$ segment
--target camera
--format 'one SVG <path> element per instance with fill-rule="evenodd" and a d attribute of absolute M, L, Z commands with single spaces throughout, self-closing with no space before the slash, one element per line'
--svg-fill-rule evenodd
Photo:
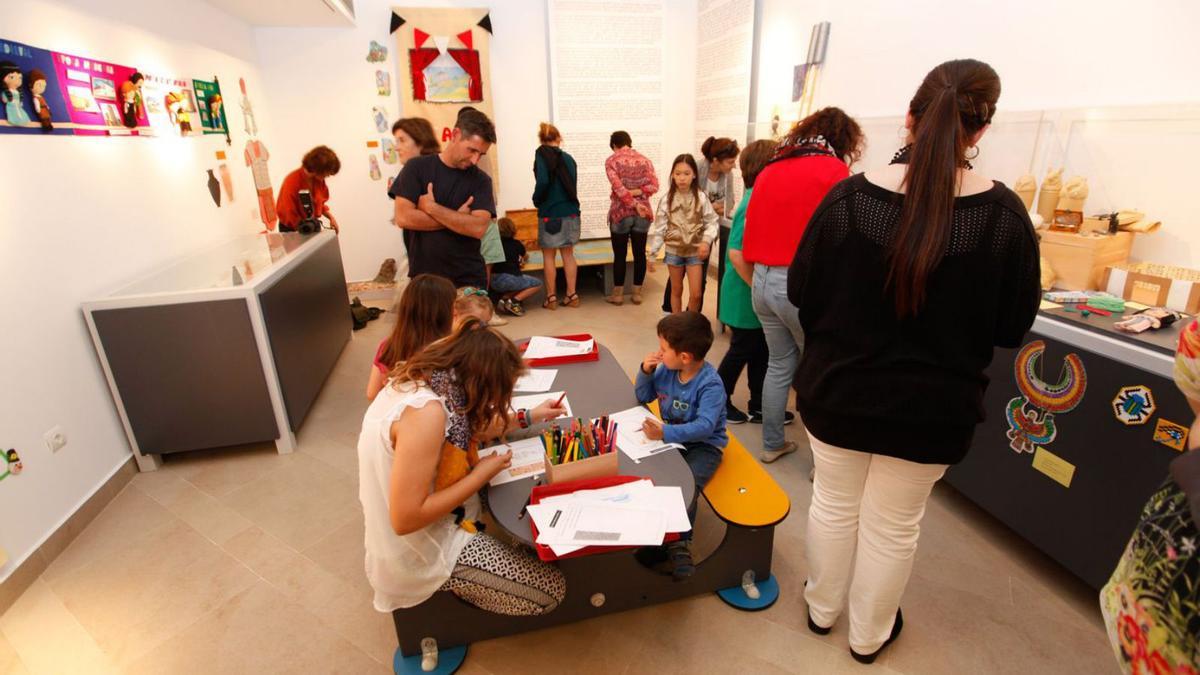
<path fill-rule="evenodd" d="M 315 217 L 313 200 L 309 190 L 304 189 L 299 191 L 299 198 L 304 217 L 296 226 L 296 230 L 299 234 L 306 235 L 318 233 L 322 228 L 322 222 Z"/>

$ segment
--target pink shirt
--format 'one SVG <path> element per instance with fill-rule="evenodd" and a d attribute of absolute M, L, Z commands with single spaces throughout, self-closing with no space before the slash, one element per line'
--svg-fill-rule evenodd
<path fill-rule="evenodd" d="M 605 165 L 606 174 L 612 187 L 609 223 L 616 223 L 625 218 L 637 216 L 636 204 L 640 203 L 646 207 L 647 212 L 652 212 L 648 198 L 659 190 L 659 185 L 652 162 L 647 158 L 630 147 L 616 149 L 606 160 Z M 640 189 L 642 194 L 636 197 L 629 193 L 634 189 Z"/>

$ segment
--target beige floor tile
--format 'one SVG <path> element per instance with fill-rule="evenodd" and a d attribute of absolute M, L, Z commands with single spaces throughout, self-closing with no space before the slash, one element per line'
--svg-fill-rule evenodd
<path fill-rule="evenodd" d="M 117 663 L 126 664 L 183 629 L 202 615 L 213 610 L 229 598 L 253 584 L 258 578 L 254 573 L 182 522 L 177 520 L 127 548 L 96 559 L 83 567 L 66 573 L 51 583 L 52 589 L 107 654 Z"/>
<path fill-rule="evenodd" d="M 172 472 L 160 470 L 141 474 L 134 479 L 133 487 L 146 493 L 176 516 L 214 543 L 220 545 L 233 536 L 251 527 L 251 523 L 242 516 L 210 495 L 198 489 Z"/>
<path fill-rule="evenodd" d="M 320 619 L 289 600 L 265 582 L 261 582 L 236 595 L 167 642 L 157 647 L 131 666 L 127 672 L 133 674 L 159 675 L 163 673 L 220 673 L 224 675 L 274 673 L 385 673 L 391 670 L 374 661 L 348 642 L 329 631 Z"/>
<path fill-rule="evenodd" d="M 114 664 L 46 583 L 37 580 L 22 596 L 13 607 L 0 618 L 0 628 L 6 641 L 20 657 L 20 664 L 13 667 L 16 673 L 21 666 L 33 673 L 116 673 Z"/>
<path fill-rule="evenodd" d="M 364 570 L 364 525 L 361 510 L 353 520 L 327 534 L 324 538 L 303 550 L 304 555 L 318 564 L 327 571 L 350 583 L 361 587 L 367 583 Z"/>
<path fill-rule="evenodd" d="M 358 429 L 348 434 L 328 435 L 315 424 L 306 426 L 298 438 L 297 446 L 299 451 L 321 461 L 357 482 L 358 474 L 357 447 Z"/>
<path fill-rule="evenodd" d="M 27 675 L 28 671 L 16 651 L 4 636 L 2 631 L 0 631 L 0 675 Z"/>
<path fill-rule="evenodd" d="M 292 549 L 278 539 L 257 528 L 253 528 L 231 539 L 224 549 L 259 575 L 286 597 L 322 619 L 336 632 L 382 664 L 389 663 L 397 642 L 390 615 L 374 611 L 372 604 L 373 594 L 366 583 L 351 583 L 327 571 L 315 562 Z M 359 569 L 362 576 L 362 560 L 359 556 Z"/>
<path fill-rule="evenodd" d="M 167 455 L 164 460 L 163 468 L 174 473 L 210 495 L 222 497 L 288 463 L 293 455 L 280 455 L 272 442 L 252 445 Z"/>
<path fill-rule="evenodd" d="M 51 582 L 96 560 L 138 544 L 175 519 L 169 511 L 137 489 L 127 486 L 107 506 L 74 540 L 45 571 L 43 578 Z"/>
<path fill-rule="evenodd" d="M 357 497 L 356 482 L 322 462 L 301 453 L 295 453 L 275 470 L 264 475 L 236 490 L 221 501 L 264 530 L 281 539 L 294 549 L 301 550 L 317 542 L 329 533 L 354 519 L 361 510 Z"/>

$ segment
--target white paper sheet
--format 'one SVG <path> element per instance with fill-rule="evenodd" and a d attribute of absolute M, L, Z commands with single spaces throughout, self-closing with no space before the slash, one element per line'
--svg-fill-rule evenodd
<path fill-rule="evenodd" d="M 636 509 L 603 504 L 570 503 L 563 505 L 531 505 L 528 509 L 539 529 L 538 544 L 566 544 L 574 546 L 636 546 L 661 544 L 665 536 L 664 515 L 661 511 Z"/>
<path fill-rule="evenodd" d="M 515 384 L 514 390 L 520 392 L 546 392 L 552 387 L 558 371 L 557 369 L 530 369 L 527 373 L 519 378 Z"/>
<path fill-rule="evenodd" d="M 650 480 L 640 480 L 609 487 L 589 490 L 579 490 L 573 493 L 549 497 L 541 501 L 541 504 L 562 505 L 569 502 L 580 503 L 606 504 L 641 509 L 662 511 L 665 518 L 664 525 L 667 532 L 685 532 L 692 529 L 680 486 L 655 486 Z"/>
<path fill-rule="evenodd" d="M 509 467 L 499 473 L 489 481 L 489 485 L 499 485 L 529 477 L 539 475 L 545 472 L 544 458 L 546 454 L 540 436 L 510 443 L 493 446 L 479 450 L 478 454 L 480 458 L 507 451 L 511 449 L 513 454 L 512 461 Z"/>
<path fill-rule="evenodd" d="M 524 355 L 525 359 L 535 359 L 586 355 L 592 352 L 594 345 L 594 340 L 579 341 L 565 340 L 543 336 L 535 336 L 530 339 Z"/>
<path fill-rule="evenodd" d="M 543 403 L 547 400 L 557 401 L 564 392 L 558 391 L 556 392 L 540 393 L 513 397 L 510 406 L 513 411 L 523 408 L 532 409 Z M 569 397 L 563 397 L 562 404 L 566 412 L 557 419 L 568 418 L 573 417 Z"/>
<path fill-rule="evenodd" d="M 642 430 L 644 419 L 657 419 L 649 410 L 640 406 L 609 415 L 610 420 L 617 422 L 617 444 L 619 449 L 636 462 L 659 453 L 674 448 L 681 450 L 683 446 L 662 441 L 649 439 Z"/>

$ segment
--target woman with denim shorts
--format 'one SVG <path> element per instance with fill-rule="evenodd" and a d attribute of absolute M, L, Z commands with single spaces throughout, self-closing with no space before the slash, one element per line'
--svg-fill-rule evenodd
<path fill-rule="evenodd" d="M 577 194 L 577 166 L 573 156 L 561 150 L 562 136 L 553 124 L 541 123 L 538 134 L 541 144 L 536 152 L 534 165 L 535 187 L 532 200 L 538 211 L 538 246 L 542 250 L 546 295 L 543 307 L 553 310 L 559 305 L 556 290 L 557 276 L 556 253 L 561 252 L 567 292 L 562 304 L 577 308 L 581 302 L 576 291 L 577 263 L 574 254 L 574 246 L 580 240 L 580 206 Z"/>

